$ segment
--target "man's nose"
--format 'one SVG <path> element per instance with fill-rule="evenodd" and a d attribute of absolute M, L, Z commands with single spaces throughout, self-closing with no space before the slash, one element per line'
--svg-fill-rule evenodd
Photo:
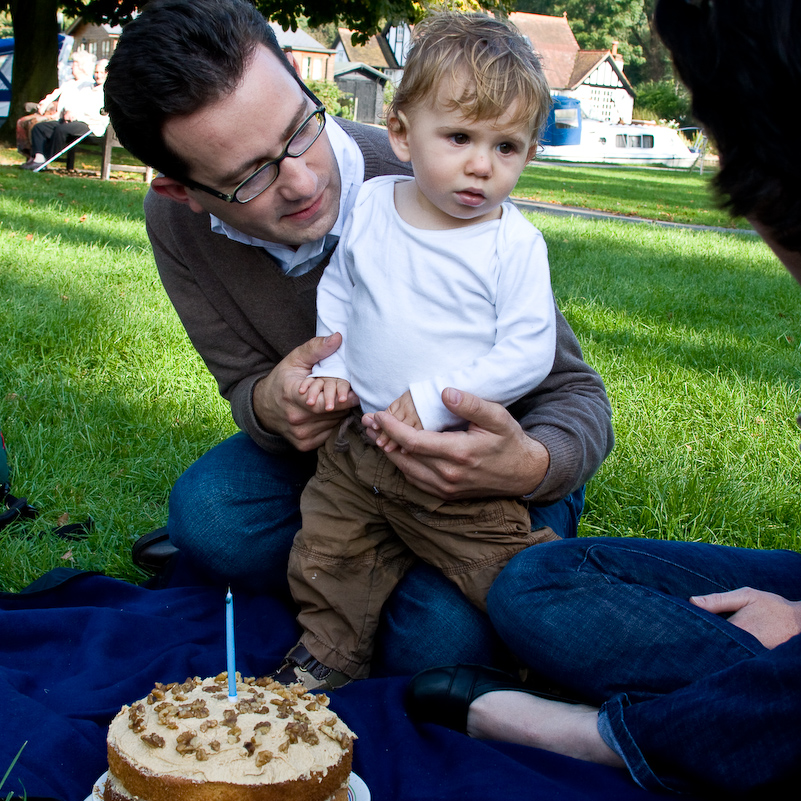
<path fill-rule="evenodd" d="M 317 191 L 318 177 L 306 161 L 305 154 L 295 158 L 288 157 L 282 160 L 279 167 L 279 173 L 276 183 L 276 188 L 284 199 L 293 201 L 313 196 Z"/>

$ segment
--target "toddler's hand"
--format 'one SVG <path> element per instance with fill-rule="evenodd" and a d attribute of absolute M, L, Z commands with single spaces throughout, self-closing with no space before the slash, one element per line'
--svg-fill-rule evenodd
<path fill-rule="evenodd" d="M 345 404 L 349 401 L 350 389 L 350 383 L 345 379 L 330 377 L 318 377 L 308 376 L 299 386 L 299 394 L 306 395 L 306 404 L 314 408 L 314 412 L 335 411 L 341 404 Z"/>
<path fill-rule="evenodd" d="M 389 406 L 387 411 L 391 413 L 395 419 L 417 430 L 423 430 L 423 426 L 417 413 L 410 391 L 407 390 L 404 394 L 397 399 Z M 393 440 L 382 430 L 376 441 L 376 445 L 381 448 L 388 454 L 400 447 L 398 443 Z M 378 429 L 374 419 L 370 422 L 375 431 Z"/>

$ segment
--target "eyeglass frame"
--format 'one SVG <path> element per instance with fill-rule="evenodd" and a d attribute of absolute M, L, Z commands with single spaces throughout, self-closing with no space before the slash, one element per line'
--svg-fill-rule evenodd
<path fill-rule="evenodd" d="M 326 121 L 324 105 L 313 95 L 307 91 L 308 96 L 318 104 L 314 110 L 302 122 L 289 138 L 281 154 L 275 159 L 268 161 L 257 169 L 236 186 L 232 193 L 226 194 L 191 179 L 184 179 L 183 183 L 190 188 L 202 191 L 228 203 L 245 204 L 255 199 L 275 183 L 280 173 L 280 162 L 287 158 L 297 158 L 305 154 L 319 138 L 325 128 Z M 319 115 L 321 121 L 320 126 L 314 138 L 302 152 L 292 155 L 288 151 L 295 137 L 299 134 L 312 118 Z M 251 197 L 246 200 L 240 200 L 236 196 L 243 186 L 274 165 L 276 166 L 276 174 L 272 181 Z"/>

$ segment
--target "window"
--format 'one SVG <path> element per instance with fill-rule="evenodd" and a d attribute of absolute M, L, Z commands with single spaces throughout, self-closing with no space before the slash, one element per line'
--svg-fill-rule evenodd
<path fill-rule="evenodd" d="M 579 128 L 578 109 L 574 108 L 568 109 L 554 109 L 554 117 L 556 129 Z"/>
<path fill-rule="evenodd" d="M 629 148 L 652 149 L 654 146 L 654 139 L 653 135 L 644 134 L 640 135 L 634 135 L 616 134 L 616 147 L 621 148 Z"/>

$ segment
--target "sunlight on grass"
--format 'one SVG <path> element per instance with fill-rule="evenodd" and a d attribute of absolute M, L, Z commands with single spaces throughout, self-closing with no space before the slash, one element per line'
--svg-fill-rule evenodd
<path fill-rule="evenodd" d="M 718 208 L 712 189 L 712 175 L 708 172 L 702 176 L 697 172 L 602 166 L 594 166 L 535 162 L 526 168 L 513 193 L 514 197 L 568 206 L 593 209 L 631 216 L 638 216 L 656 220 L 724 227 L 750 227 L 745 220 L 732 221 L 726 212 Z"/>

